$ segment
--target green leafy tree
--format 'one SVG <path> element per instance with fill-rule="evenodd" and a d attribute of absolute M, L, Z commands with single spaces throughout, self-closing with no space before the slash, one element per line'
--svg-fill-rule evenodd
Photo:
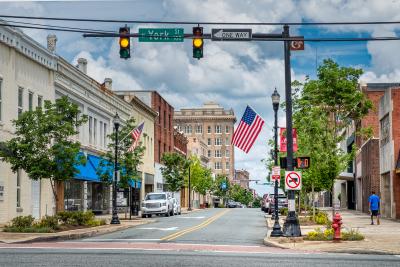
<path fill-rule="evenodd" d="M 142 164 L 142 159 L 146 148 L 140 142 L 131 153 L 127 151 L 132 144 L 132 139 L 129 133 L 137 126 L 134 118 L 130 118 L 118 131 L 119 146 L 118 153 L 118 167 L 120 175 L 119 187 L 124 188 L 128 188 L 129 186 L 128 182 L 131 180 L 140 181 L 142 177 L 139 177 L 137 169 L 140 164 Z M 107 136 L 110 140 L 107 152 L 102 155 L 102 159 L 100 162 L 99 167 L 96 171 L 102 181 L 112 183 L 114 174 L 115 145 L 116 132 L 115 131 Z"/>
<path fill-rule="evenodd" d="M 49 179 L 51 184 L 54 196 L 57 203 L 59 200 L 55 188 L 55 183 L 69 180 L 79 172 L 74 166 L 85 162 L 85 158 L 77 155 L 80 149 L 80 143 L 71 138 L 78 133 L 77 128 L 87 121 L 87 116 L 81 115 L 78 106 L 70 102 L 66 96 L 58 99 L 53 103 L 50 101 L 44 101 L 44 108 L 39 107 L 32 111 L 23 112 L 18 119 L 12 121 L 15 128 L 15 137 L 7 141 L 1 143 L 0 150 L 0 154 L 1 160 L 10 164 L 15 173 L 18 169 L 22 169 L 28 174 L 29 178 L 34 180 Z"/>
<path fill-rule="evenodd" d="M 191 183 L 193 190 L 199 193 L 205 197 L 208 192 L 212 189 L 213 181 L 211 173 L 211 170 L 208 169 L 202 166 L 199 159 L 195 156 L 191 156 L 190 161 Z"/>
<path fill-rule="evenodd" d="M 304 85 L 296 81 L 293 85 L 295 88 L 293 98 L 293 117 L 294 127 L 298 129 L 298 139 L 299 149 L 298 154 L 303 153 L 311 156 L 311 168 L 303 172 L 305 189 L 330 190 L 334 195 L 334 181 L 339 174 L 346 166 L 351 159 L 354 158 L 354 153 L 347 153 L 336 145 L 344 140 L 343 130 L 350 126 L 354 121 L 358 121 L 365 116 L 372 107 L 372 104 L 358 88 L 358 81 L 363 70 L 349 67 L 341 67 L 331 59 L 326 59 L 318 69 L 317 80 L 312 80 L 307 78 Z"/>
<path fill-rule="evenodd" d="M 243 188 L 239 185 L 237 184 L 235 184 L 231 186 L 229 192 L 229 198 L 235 200 L 233 201 L 239 202 L 246 205 L 246 206 L 253 201 L 253 196 L 251 192 Z"/>
<path fill-rule="evenodd" d="M 185 184 L 185 177 L 187 177 L 189 165 L 190 165 L 190 161 L 180 154 L 175 152 L 170 153 L 164 153 L 161 160 L 165 166 L 161 168 L 162 175 L 166 180 L 166 182 L 170 191 L 175 192 L 179 191 Z"/>
<path fill-rule="evenodd" d="M 213 195 L 214 195 L 221 198 L 226 198 L 228 195 L 228 191 L 230 187 L 230 184 L 228 178 L 224 175 L 217 175 L 217 176 L 214 181 L 212 188 Z M 226 188 L 224 190 L 223 185 L 224 183 L 226 186 Z"/>

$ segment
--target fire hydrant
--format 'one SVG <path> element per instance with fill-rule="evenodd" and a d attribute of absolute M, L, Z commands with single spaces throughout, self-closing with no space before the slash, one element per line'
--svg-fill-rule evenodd
<path fill-rule="evenodd" d="M 341 240 L 341 232 L 342 218 L 340 214 L 338 213 L 337 212 L 333 218 L 333 220 L 332 227 L 334 231 L 333 241 L 337 241 L 336 242 Z"/>

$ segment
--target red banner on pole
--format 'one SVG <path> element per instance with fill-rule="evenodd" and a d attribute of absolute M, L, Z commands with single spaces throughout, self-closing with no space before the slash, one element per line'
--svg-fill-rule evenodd
<path fill-rule="evenodd" d="M 280 152 L 287 152 L 287 143 L 286 132 L 286 128 L 280 128 L 280 135 L 279 133 L 280 139 Z M 292 129 L 293 143 L 293 152 L 295 152 L 298 150 L 297 139 L 297 132 L 295 128 Z"/>

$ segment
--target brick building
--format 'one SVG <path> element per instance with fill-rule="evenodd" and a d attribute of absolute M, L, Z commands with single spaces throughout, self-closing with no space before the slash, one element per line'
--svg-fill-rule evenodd
<path fill-rule="evenodd" d="M 399 160 L 400 140 L 400 83 L 369 83 L 361 87 L 363 91 L 374 104 L 374 108 L 357 126 L 370 126 L 373 131 L 373 138 L 366 140 L 357 139 L 357 143 L 360 148 L 356 161 L 357 166 L 356 172 L 358 191 L 357 201 L 359 210 L 368 211 L 368 196 L 374 189 L 381 198 L 381 212 L 384 217 L 393 218 L 400 218 L 400 170 L 396 169 L 397 164 Z"/>
<path fill-rule="evenodd" d="M 232 109 L 226 110 L 218 104 L 214 102 L 208 102 L 199 108 L 185 108 L 174 112 L 174 123 L 178 128 L 179 131 L 183 131 L 188 138 L 189 142 L 189 147 L 193 147 L 192 142 L 195 140 L 199 142 L 201 141 L 207 143 L 207 156 L 210 160 L 208 166 L 214 174 L 218 174 L 227 175 L 231 181 L 234 176 L 234 148 L 231 144 L 231 139 L 233 134 L 236 118 Z"/>
<path fill-rule="evenodd" d="M 243 188 L 245 189 L 249 189 L 249 172 L 245 170 L 235 170 L 235 174 L 234 178 L 232 182 L 239 185 Z"/>
<path fill-rule="evenodd" d="M 156 91 L 150 90 L 148 91 L 117 91 L 116 93 L 120 95 L 134 95 L 158 113 L 158 118 L 156 118 L 154 125 L 154 150 L 155 172 L 155 176 L 145 178 L 145 192 L 160 192 L 164 190 L 165 182 L 162 176 L 161 171 L 162 164 L 161 159 L 164 152 L 174 152 L 174 133 L 173 122 L 174 108 Z"/>

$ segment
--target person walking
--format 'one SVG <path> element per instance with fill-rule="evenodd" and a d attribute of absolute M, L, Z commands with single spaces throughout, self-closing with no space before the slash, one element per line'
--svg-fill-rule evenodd
<path fill-rule="evenodd" d="M 373 217 L 375 216 L 377 219 L 377 223 L 379 226 L 379 217 L 380 199 L 375 193 L 375 191 L 372 191 L 372 193 L 369 197 L 368 202 L 369 200 L 369 208 L 371 216 L 371 225 L 374 225 Z"/>

